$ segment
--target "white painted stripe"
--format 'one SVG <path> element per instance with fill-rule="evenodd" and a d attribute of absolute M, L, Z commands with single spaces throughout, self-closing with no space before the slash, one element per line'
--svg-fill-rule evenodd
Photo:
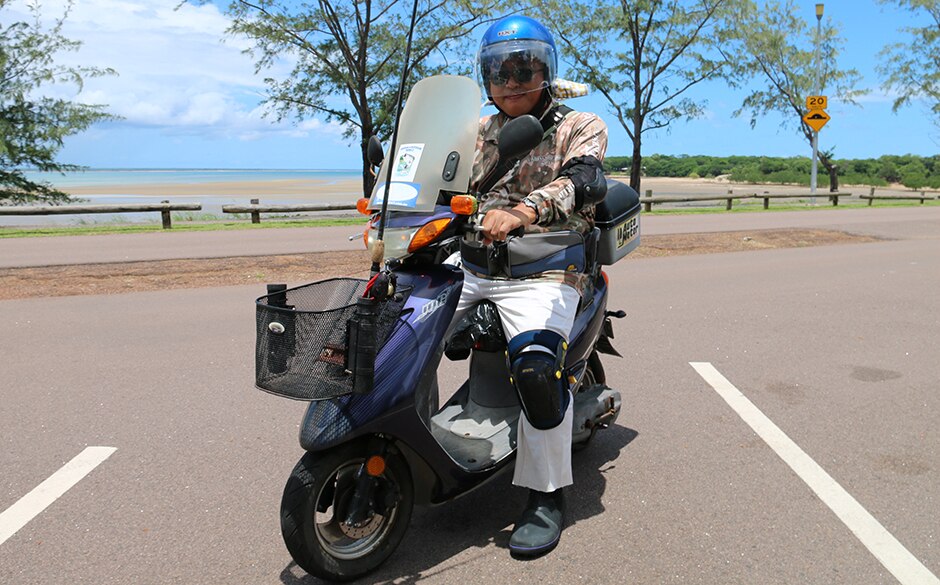
<path fill-rule="evenodd" d="M 79 454 L 0 515 L 0 545 L 50 505 L 116 451 L 114 447 L 88 447 Z"/>
<path fill-rule="evenodd" d="M 710 362 L 690 362 L 690 364 L 764 441 L 771 447 L 856 536 L 869 551 L 904 585 L 940 585 L 940 580 L 935 576 L 823 469 L 721 374 Z"/>

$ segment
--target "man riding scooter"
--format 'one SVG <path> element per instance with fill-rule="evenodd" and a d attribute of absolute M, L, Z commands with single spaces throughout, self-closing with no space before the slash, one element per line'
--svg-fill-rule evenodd
<path fill-rule="evenodd" d="M 556 49 L 551 33 L 539 22 L 523 16 L 511 16 L 494 23 L 483 36 L 477 60 L 478 73 L 483 90 L 499 112 L 481 119 L 471 182 L 474 191 L 497 162 L 497 135 L 509 120 L 529 113 L 542 121 L 543 141 L 482 196 L 482 246 L 461 245 L 464 282 L 454 322 L 479 302 L 487 299 L 496 305 L 508 341 L 509 370 L 524 413 L 519 422 L 514 484 L 529 489 L 528 502 L 512 533 L 509 545 L 513 555 L 526 557 L 544 554 L 557 546 L 564 524 L 563 488 L 571 484 L 572 397 L 561 371 L 580 297 L 589 280 L 583 275 L 585 239 L 594 227 L 594 201 L 606 191 L 601 163 L 607 146 L 607 128 L 597 115 L 574 111 L 558 103 Z M 514 243 L 518 246 L 537 246 L 540 235 L 554 234 L 550 245 L 563 250 L 527 264 L 532 271 L 522 273 L 510 265 L 514 254 L 506 252 L 508 234 L 521 228 L 528 234 Z M 581 253 L 581 261 L 571 259 Z"/>

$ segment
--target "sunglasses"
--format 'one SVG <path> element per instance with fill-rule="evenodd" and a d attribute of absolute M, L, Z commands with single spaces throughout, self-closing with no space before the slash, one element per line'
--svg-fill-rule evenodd
<path fill-rule="evenodd" d="M 497 73 L 491 73 L 487 80 L 493 85 L 498 86 L 502 86 L 506 84 L 510 78 L 515 79 L 518 83 L 523 84 L 529 83 L 533 78 L 536 73 L 544 71 L 544 68 L 518 67 L 511 70 L 502 67 Z"/>

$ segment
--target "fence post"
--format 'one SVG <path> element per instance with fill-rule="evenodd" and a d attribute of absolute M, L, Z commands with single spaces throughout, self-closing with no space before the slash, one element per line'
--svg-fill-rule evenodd
<path fill-rule="evenodd" d="M 923 205 L 925 202 L 925 191 L 921 191 L 921 198 L 920 203 Z"/>
<path fill-rule="evenodd" d="M 875 187 L 871 187 L 870 192 L 870 197 L 868 202 L 868 206 L 872 206 L 873 201 L 874 199 Z"/>
<path fill-rule="evenodd" d="M 161 210 L 162 224 L 163 229 L 171 229 L 171 216 L 169 208 L 167 207 L 170 203 L 169 200 L 164 200 L 160 202 L 166 206 Z"/>
<path fill-rule="evenodd" d="M 260 224 L 260 212 L 257 210 L 251 210 L 251 224 Z M 250 201 L 251 205 L 259 205 L 259 199 L 251 199 Z"/>
<path fill-rule="evenodd" d="M 729 189 L 728 192 L 729 197 L 727 200 L 726 206 L 726 210 L 731 210 L 732 208 L 732 198 L 730 197 L 733 193 L 733 189 Z"/>
<path fill-rule="evenodd" d="M 648 201 L 644 203 L 644 211 L 649 212 L 651 211 L 652 203 L 653 202 Z M 645 194 L 647 198 L 651 198 L 653 193 L 651 189 L 646 189 Z"/>

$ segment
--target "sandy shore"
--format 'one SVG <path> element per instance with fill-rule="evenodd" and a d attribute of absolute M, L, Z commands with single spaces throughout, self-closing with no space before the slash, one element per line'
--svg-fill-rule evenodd
<path fill-rule="evenodd" d="M 283 180 L 184 183 L 87 185 L 64 188 L 66 192 L 77 197 L 98 196 L 194 197 L 225 198 L 277 197 L 281 199 L 302 200 L 322 200 L 327 197 L 333 200 L 354 200 L 361 196 L 361 180 L 322 181 L 301 179 L 281 179 Z"/>
<path fill-rule="evenodd" d="M 361 181 L 348 179 L 338 181 L 298 179 L 281 179 L 283 180 L 189 183 L 94 185 L 66 188 L 67 192 L 78 197 L 106 196 L 113 197 L 198 197 L 210 199 L 219 198 L 231 199 L 270 198 L 275 197 L 280 201 L 300 201 L 323 202 L 354 201 L 361 196 Z M 792 194 L 796 196 L 809 196 L 809 188 L 804 186 L 734 183 L 724 180 L 652 177 L 642 179 L 641 193 L 651 189 L 654 195 L 725 194 L 730 191 L 740 195 L 769 193 Z M 902 194 L 910 191 L 899 185 L 887 187 L 878 187 L 878 193 Z M 843 186 L 839 191 L 857 194 L 868 193 L 870 188 L 866 186 Z M 818 188 L 817 196 L 825 196 L 829 189 Z M 617 180 L 628 184 L 629 178 L 624 176 L 614 176 Z"/>

